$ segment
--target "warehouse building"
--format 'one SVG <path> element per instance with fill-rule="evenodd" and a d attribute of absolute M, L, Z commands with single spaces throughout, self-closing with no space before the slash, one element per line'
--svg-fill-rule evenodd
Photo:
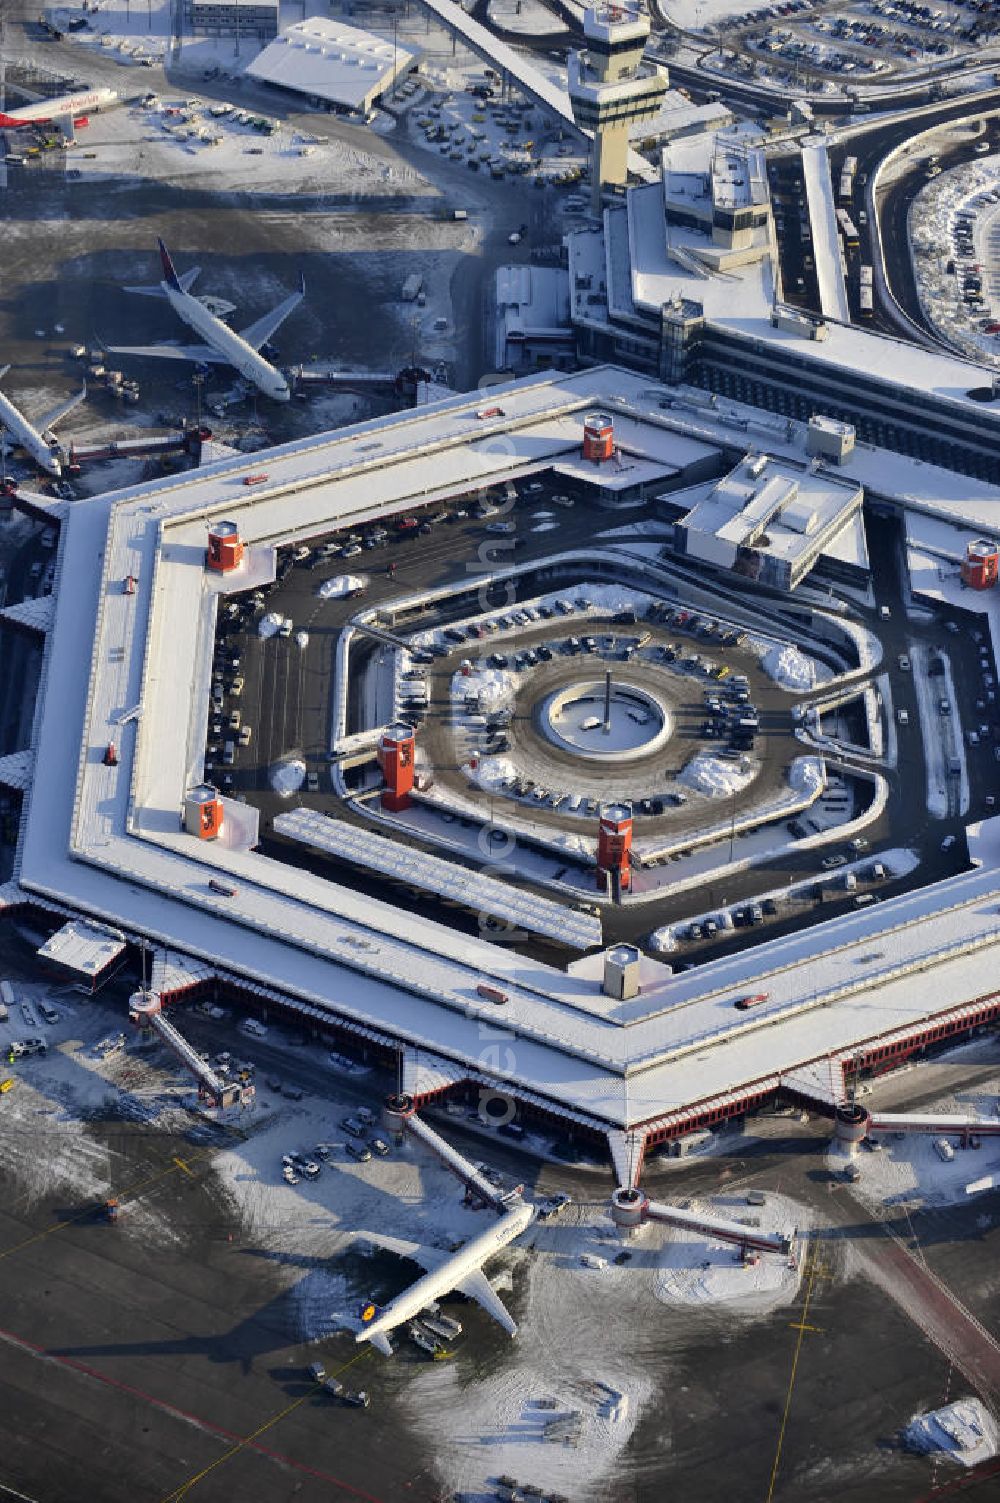
<path fill-rule="evenodd" d="M 287 28 L 248 66 L 247 73 L 256 80 L 299 96 L 305 96 L 312 104 L 341 112 L 365 115 L 375 107 L 400 76 L 414 68 L 418 55 L 364 30 L 322 18 L 312 18 Z"/>

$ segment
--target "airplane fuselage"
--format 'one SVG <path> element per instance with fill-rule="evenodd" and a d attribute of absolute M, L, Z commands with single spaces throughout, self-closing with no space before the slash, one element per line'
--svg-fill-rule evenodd
<path fill-rule="evenodd" d="M 0 424 L 15 444 L 20 445 L 39 467 L 55 477 L 62 476 L 62 462 L 58 444 L 54 440 L 50 440 L 24 416 L 14 404 L 0 391 Z"/>
<path fill-rule="evenodd" d="M 96 89 L 90 91 L 60 96 L 0 113 L 0 128 L 15 128 L 32 124 L 48 124 L 64 119 L 76 119 L 103 108 L 108 108 L 120 102 L 118 94 L 110 89 Z"/>
<path fill-rule="evenodd" d="M 505 1214 L 498 1223 L 460 1249 L 437 1268 L 426 1274 L 389 1303 L 374 1320 L 364 1326 L 356 1335 L 356 1341 L 360 1343 L 390 1331 L 406 1321 L 412 1319 L 433 1302 L 457 1287 L 467 1275 L 480 1269 L 484 1262 L 504 1248 L 524 1231 L 532 1220 L 533 1206 L 521 1204 Z"/>
<path fill-rule="evenodd" d="M 179 318 L 200 335 L 209 346 L 220 354 L 242 375 L 273 400 L 290 401 L 290 389 L 284 377 L 247 342 L 212 313 L 195 296 L 173 287 L 165 279 L 161 284 L 163 292 Z"/>

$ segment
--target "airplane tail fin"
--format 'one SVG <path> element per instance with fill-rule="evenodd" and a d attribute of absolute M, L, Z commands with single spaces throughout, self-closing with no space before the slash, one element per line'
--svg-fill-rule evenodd
<path fill-rule="evenodd" d="M 382 1308 L 370 1301 L 361 1308 L 358 1317 L 361 1326 L 356 1335 L 356 1343 L 368 1342 L 386 1356 L 393 1356 L 393 1350 L 387 1333 L 371 1331 L 366 1329 L 383 1314 Z"/>
<path fill-rule="evenodd" d="M 164 279 L 170 287 L 178 291 L 182 290 L 169 252 L 162 239 L 158 238 L 157 242 L 164 274 Z"/>

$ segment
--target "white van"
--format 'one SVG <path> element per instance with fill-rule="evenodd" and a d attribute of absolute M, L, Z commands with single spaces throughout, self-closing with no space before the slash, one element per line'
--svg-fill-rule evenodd
<path fill-rule="evenodd" d="M 258 1038 L 265 1038 L 267 1035 L 267 1027 L 252 1017 L 247 1017 L 241 1022 L 240 1027 L 241 1031 L 248 1035 Z"/>
<path fill-rule="evenodd" d="M 942 1137 L 934 1140 L 933 1148 L 943 1162 L 951 1162 L 955 1156 L 955 1152 L 953 1147 L 947 1139 Z"/>

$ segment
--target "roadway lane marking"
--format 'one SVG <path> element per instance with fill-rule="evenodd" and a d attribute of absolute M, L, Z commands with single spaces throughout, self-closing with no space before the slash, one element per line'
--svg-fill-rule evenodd
<path fill-rule="evenodd" d="M 811 1244 L 809 1252 L 809 1266 L 806 1290 L 799 1323 L 794 1328 L 798 1330 L 779 1433 L 765 1503 L 772 1503 L 779 1470 L 783 1446 L 797 1373 L 798 1365 L 805 1334 L 808 1329 L 807 1318 L 815 1282 L 820 1270 L 819 1257 L 819 1242 Z"/>
<path fill-rule="evenodd" d="M 265 1421 L 247 1436 L 239 1440 L 216 1460 L 192 1476 L 177 1489 L 163 1498 L 160 1503 L 178 1503 L 203 1479 L 248 1447 L 273 1457 L 277 1454 L 255 1444 L 258 1437 L 275 1426 L 284 1418 L 315 1396 L 315 1384 L 306 1393 L 292 1401 Z M 369 1503 L 380 1503 L 374 1496 L 302 1463 L 290 1462 L 282 1456 L 282 1461 L 323 1480 L 330 1481 L 346 1492 Z M 330 1376 L 337 1377 L 370 1354 L 372 1348 L 368 1347 L 347 1361 Z"/>
<path fill-rule="evenodd" d="M 54 1233 L 84 1222 L 95 1215 L 95 1206 L 89 1203 L 75 1215 L 56 1222 L 50 1226 L 0 1250 L 0 1261 L 45 1239 Z M 129 1188 L 115 1191 L 115 1197 L 122 1202 L 133 1200 L 175 1173 L 179 1167 L 191 1177 L 195 1177 L 187 1162 L 174 1158 L 171 1164 L 153 1173 Z M 195 1161 L 205 1158 L 218 1151 L 216 1147 L 210 1146 L 196 1152 L 194 1156 Z"/>
<path fill-rule="evenodd" d="M 113 1390 L 138 1399 L 166 1416 L 190 1425 L 208 1435 L 233 1443 L 224 1455 L 183 1484 L 162 1503 L 183 1497 L 191 1487 L 224 1461 L 247 1448 L 279 1464 L 329 1483 L 345 1493 L 366 1503 L 384 1503 L 381 1499 L 348 1483 L 333 1475 L 257 1443 L 255 1439 L 286 1414 L 314 1396 L 313 1388 L 302 1398 L 296 1400 L 249 1435 L 243 1437 L 195 1414 L 132 1385 L 116 1379 L 81 1361 L 49 1350 L 4 1328 L 0 1328 L 0 1341 L 31 1357 L 66 1369 L 84 1378 L 93 1380 Z M 13 1491 L 0 1482 L 0 1490 L 28 1503 L 40 1502 Z M 351 1359 L 334 1376 L 370 1354 L 369 1347 Z"/>

